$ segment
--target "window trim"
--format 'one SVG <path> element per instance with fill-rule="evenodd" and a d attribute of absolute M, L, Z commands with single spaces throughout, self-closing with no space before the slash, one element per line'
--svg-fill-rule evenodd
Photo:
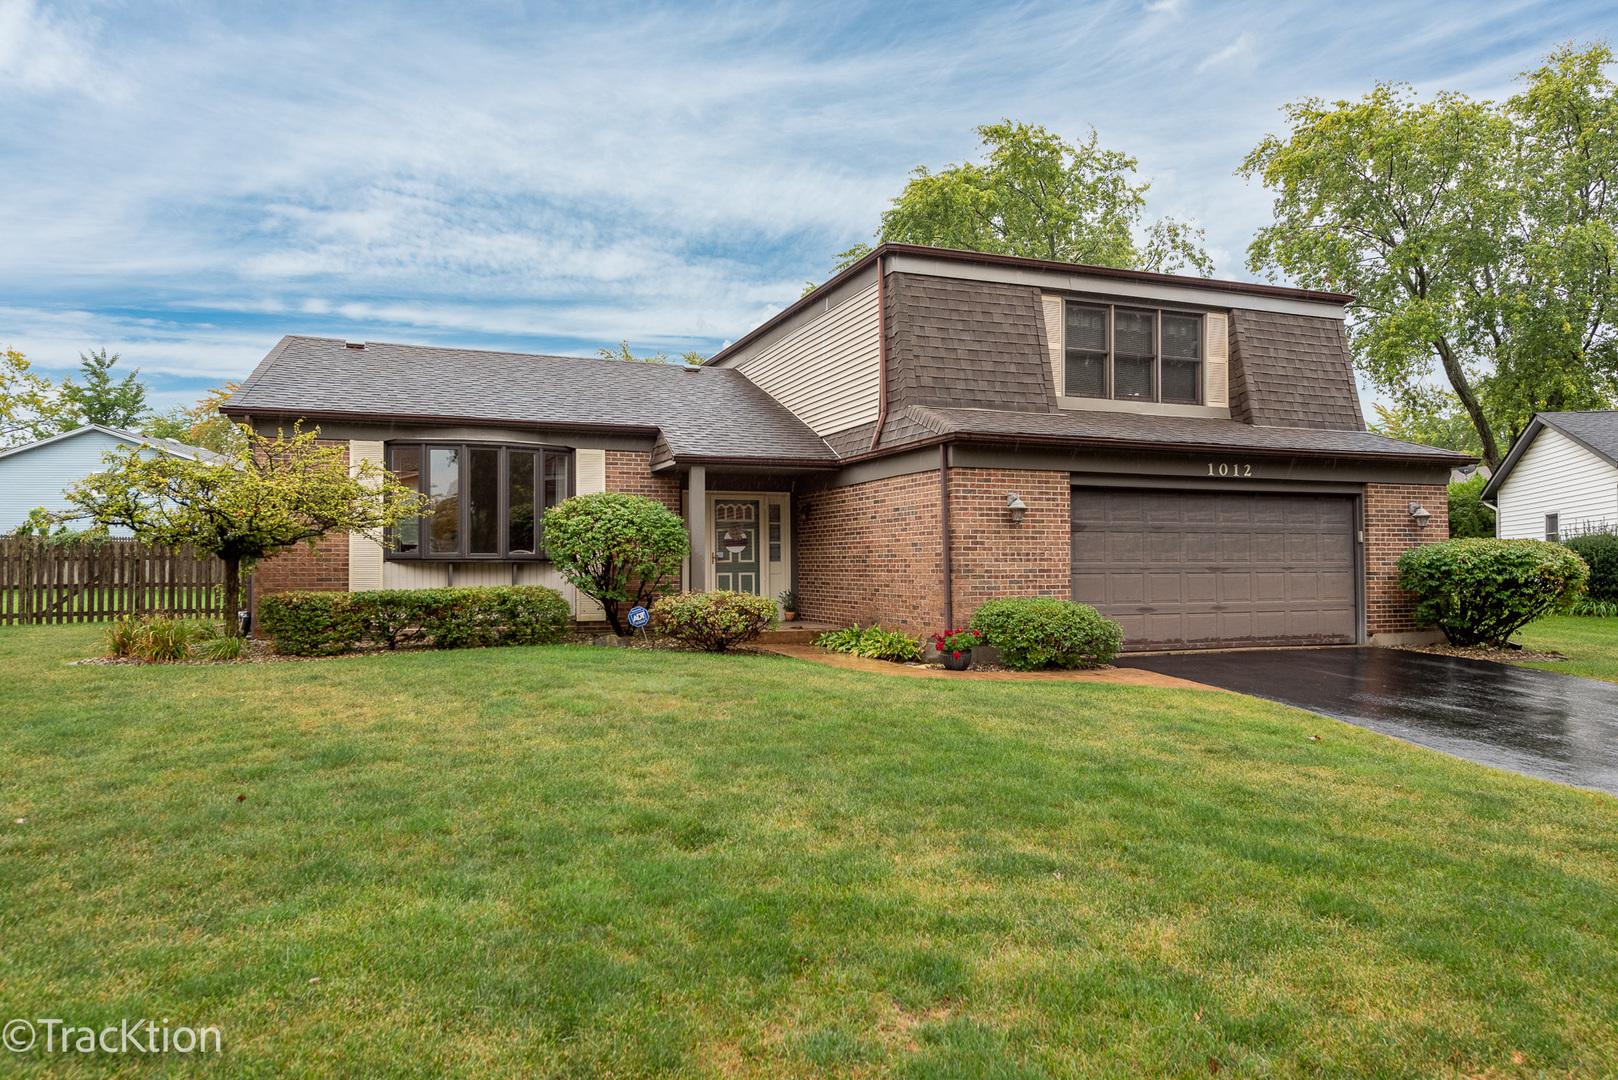
<path fill-rule="evenodd" d="M 1114 401 L 1141 404 L 1158 404 L 1179 407 L 1205 407 L 1207 395 L 1207 310 L 1181 308 L 1137 302 L 1121 302 L 1070 296 L 1062 296 L 1061 336 L 1062 385 L 1058 396 L 1091 401 Z M 1098 395 L 1071 392 L 1067 379 L 1068 347 L 1068 311 L 1070 306 L 1105 309 L 1106 313 L 1106 355 L 1103 376 L 1105 393 Z M 1115 374 L 1117 355 L 1116 317 L 1119 308 L 1141 312 L 1151 312 L 1153 316 L 1152 394 L 1148 397 L 1118 395 Z M 1192 318 L 1198 321 L 1197 393 L 1194 401 L 1165 401 L 1163 397 L 1162 371 L 1164 358 L 1163 321 L 1164 314 Z M 1177 360 L 1190 358 L 1173 357 Z"/>
<path fill-rule="evenodd" d="M 457 521 L 458 551 L 451 553 L 430 552 L 430 516 L 418 516 L 418 551 L 402 552 L 395 549 L 393 531 L 388 529 L 383 557 L 390 561 L 455 563 L 478 562 L 550 562 L 543 548 L 541 522 L 535 521 L 535 552 L 531 554 L 510 554 L 509 549 L 509 474 L 511 452 L 529 452 L 538 454 L 535 480 L 537 496 L 542 499 L 548 456 L 564 456 L 567 461 L 563 499 L 571 497 L 577 489 L 575 448 L 553 445 L 422 438 L 396 440 L 384 442 L 384 458 L 391 472 L 395 448 L 414 446 L 420 451 L 418 493 L 430 474 L 430 451 L 434 449 L 455 449 L 461 451 L 459 462 Z M 498 450 L 497 509 L 498 551 L 494 553 L 469 553 L 470 523 L 469 474 L 473 449 Z"/>

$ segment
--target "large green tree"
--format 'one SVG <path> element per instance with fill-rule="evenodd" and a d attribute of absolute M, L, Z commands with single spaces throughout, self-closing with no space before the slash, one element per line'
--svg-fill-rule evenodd
<path fill-rule="evenodd" d="M 1493 468 L 1504 456 L 1503 439 L 1520 432 L 1534 411 L 1611 407 L 1618 384 L 1613 324 L 1618 315 L 1613 177 L 1618 161 L 1618 97 L 1606 71 L 1613 57 L 1604 44 L 1577 48 L 1558 48 L 1538 69 L 1523 73 L 1524 90 L 1501 106 L 1443 92 L 1424 102 L 1406 85 L 1382 84 L 1358 101 L 1305 100 L 1285 107 L 1290 132 L 1265 138 L 1246 158 L 1238 174 L 1258 179 L 1275 192 L 1274 223 L 1260 230 L 1249 248 L 1249 268 L 1310 287 L 1353 293 L 1349 334 L 1359 370 L 1407 411 L 1430 407 L 1435 380 L 1447 387 L 1476 432 L 1480 453 Z"/>
<path fill-rule="evenodd" d="M 62 404 L 50 380 L 36 373 L 23 353 L 11 348 L 0 350 L 0 448 L 45 437 L 61 430 Z"/>
<path fill-rule="evenodd" d="M 138 370 L 128 373 L 120 380 L 115 378 L 112 369 L 120 357 L 103 350 L 80 355 L 83 383 L 77 383 L 70 377 L 64 380 L 60 389 L 60 396 L 67 409 L 67 426 L 71 428 L 91 424 L 123 429 L 137 429 L 145 420 L 148 413 L 146 402 L 147 388 L 137 380 Z"/>
<path fill-rule="evenodd" d="M 1070 143 L 1040 126 L 1004 120 L 977 128 L 985 154 L 982 161 L 954 164 L 936 173 L 919 166 L 883 217 L 877 241 L 901 242 L 1053 260 L 1165 272 L 1192 272 L 1209 277 L 1214 266 L 1202 247 L 1203 230 L 1167 217 L 1142 225 L 1148 182 L 1131 183 L 1138 161 L 1129 155 L 1101 147 L 1093 129 L 1085 140 Z M 838 255 L 838 270 L 866 254 L 871 248 L 862 244 Z"/>
<path fill-rule="evenodd" d="M 228 454 L 203 462 L 130 446 L 103 455 L 108 468 L 82 480 L 66 493 L 72 510 L 55 516 L 58 520 L 88 520 L 98 527 L 123 526 L 145 542 L 172 546 L 191 545 L 200 552 L 218 555 L 225 564 L 224 599 L 227 614 L 239 610 L 240 572 L 267 557 L 334 532 L 361 533 L 382 541 L 388 528 L 424 512 L 426 499 L 397 482 L 379 463 L 364 461 L 348 465 L 342 446 L 319 446 L 316 431 L 279 432 L 272 439 L 241 426 Z M 236 619 L 227 617 L 228 633 L 237 633 Z"/>

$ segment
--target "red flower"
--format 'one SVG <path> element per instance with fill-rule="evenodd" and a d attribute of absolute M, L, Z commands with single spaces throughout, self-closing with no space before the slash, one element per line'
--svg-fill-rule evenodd
<path fill-rule="evenodd" d="M 962 653 L 956 650 L 953 654 L 953 658 L 957 659 L 961 658 Z"/>
<path fill-rule="evenodd" d="M 975 636 L 981 636 L 981 632 L 974 630 L 972 631 L 974 635 Z"/>

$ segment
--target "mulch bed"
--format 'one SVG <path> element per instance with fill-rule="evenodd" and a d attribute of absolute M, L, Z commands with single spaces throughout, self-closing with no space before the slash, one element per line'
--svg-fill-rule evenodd
<path fill-rule="evenodd" d="M 136 658 L 100 656 L 71 661 L 72 665 L 117 666 L 209 666 L 288 662 L 306 662 L 383 655 L 437 651 L 431 644 L 410 644 L 391 651 L 381 644 L 361 644 L 346 652 L 329 656 L 307 656 L 287 655 L 276 652 L 271 641 L 248 638 L 247 653 L 239 659 L 215 660 L 199 657 L 176 661 L 148 661 Z M 644 638 L 637 634 L 632 639 L 623 639 L 620 647 L 645 651 L 701 652 L 695 648 L 670 638 L 652 635 Z M 572 633 L 563 638 L 561 644 L 593 645 L 599 635 Z M 770 655 L 767 650 L 746 646 L 737 646 L 727 650 L 725 655 Z"/>
<path fill-rule="evenodd" d="M 1552 662 L 1565 661 L 1570 658 L 1557 652 L 1541 652 L 1525 649 L 1514 649 L 1489 646 L 1458 646 L 1446 644 L 1428 645 L 1395 645 L 1390 648 L 1431 654 L 1464 657 L 1501 663 L 1524 662 Z"/>

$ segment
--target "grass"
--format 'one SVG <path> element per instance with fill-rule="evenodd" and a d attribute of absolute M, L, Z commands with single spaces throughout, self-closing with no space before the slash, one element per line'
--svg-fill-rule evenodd
<path fill-rule="evenodd" d="M 1540 620 L 1520 630 L 1512 639 L 1531 649 L 1559 652 L 1569 657 L 1568 661 L 1523 664 L 1527 666 L 1618 683 L 1618 619 L 1568 616 L 1559 616 Z"/>
<path fill-rule="evenodd" d="M 905 679 L 837 670 L 782 658 L 720 657 L 569 647 L 400 655 L 246 667 L 66 667 L 94 649 L 94 626 L 0 629 L 0 1017 L 59 1017 L 88 1028 L 144 1017 L 222 1029 L 222 1057 L 6 1053 L 0 1075 L 281 1077 L 580 1076 L 1209 1077 L 1412 1077 L 1598 1076 L 1618 1073 L 1618 800 L 1467 764 L 1294 710 L 1228 694 L 1073 684 Z"/>

